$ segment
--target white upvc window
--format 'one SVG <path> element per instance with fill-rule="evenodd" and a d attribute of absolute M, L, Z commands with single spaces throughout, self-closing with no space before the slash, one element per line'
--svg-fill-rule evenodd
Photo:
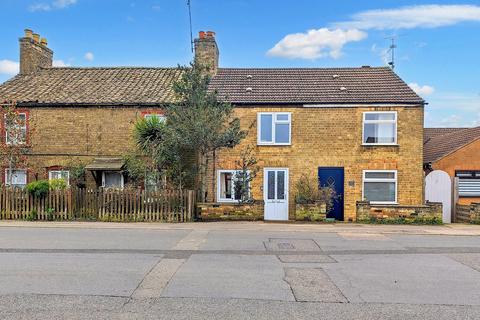
<path fill-rule="evenodd" d="M 239 170 L 217 170 L 217 202 L 236 202 L 241 200 L 241 194 L 238 194 L 235 189 L 235 182 L 238 181 L 238 176 L 242 172 Z"/>
<path fill-rule="evenodd" d="M 370 112 L 363 112 L 363 145 L 397 145 L 397 111 L 383 111 L 379 112 L 375 111 Z"/>
<path fill-rule="evenodd" d="M 6 144 L 11 144 L 15 145 L 20 144 L 26 144 L 27 128 L 27 113 L 18 113 L 16 119 L 12 120 L 13 124 L 8 122 L 6 114 L 4 119 L 5 133 L 5 140 Z"/>
<path fill-rule="evenodd" d="M 166 120 L 166 118 L 164 114 L 154 113 L 149 113 L 144 115 L 144 118 L 147 119 L 157 118 L 159 121 L 160 122 L 165 122 Z"/>
<path fill-rule="evenodd" d="M 5 169 L 5 185 L 10 185 L 14 187 L 20 187 L 22 188 L 26 186 L 27 182 L 27 170 L 21 169 L 15 169 L 11 170 L 9 169 Z"/>
<path fill-rule="evenodd" d="M 113 188 L 120 189 L 124 187 L 124 177 L 122 173 L 118 171 L 103 171 L 102 174 L 102 187 L 107 188 Z"/>
<path fill-rule="evenodd" d="M 397 170 L 363 170 L 363 187 L 362 198 L 367 201 L 369 201 L 374 204 L 397 204 Z"/>
<path fill-rule="evenodd" d="M 291 145 L 291 112 L 259 112 L 257 115 L 257 145 Z"/>
<path fill-rule="evenodd" d="M 49 171 L 49 180 L 57 179 L 61 179 L 65 181 L 67 186 L 69 185 L 69 171 L 67 170 L 53 170 Z"/>

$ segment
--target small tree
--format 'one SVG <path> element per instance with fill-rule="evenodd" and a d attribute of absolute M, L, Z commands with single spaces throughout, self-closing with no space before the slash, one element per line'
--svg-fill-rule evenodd
<path fill-rule="evenodd" d="M 7 168 L 9 173 L 5 182 L 11 186 L 13 177 L 12 173 L 15 168 L 26 166 L 27 156 L 30 152 L 31 148 L 30 141 L 27 136 L 27 114 L 19 112 L 16 102 L 4 102 L 1 106 L 5 131 L 0 144 L 1 161 L 3 166 Z M 30 137 L 33 130 L 32 123 L 30 121 L 29 126 L 29 133 Z"/>
<path fill-rule="evenodd" d="M 167 124 L 177 137 L 181 137 L 179 143 L 183 145 L 185 150 L 191 150 L 196 158 L 194 170 L 197 175 L 197 184 L 200 190 L 201 197 L 200 201 L 205 201 L 208 195 L 207 180 L 207 173 L 210 166 L 210 159 L 214 165 L 216 159 L 216 155 L 220 149 L 231 148 L 239 144 L 242 139 L 246 136 L 246 132 L 240 129 L 240 120 L 232 115 L 234 108 L 232 104 L 219 100 L 216 92 L 209 90 L 208 86 L 210 78 L 205 67 L 197 63 L 193 63 L 188 67 L 181 67 L 182 76 L 174 85 L 174 89 L 178 102 L 167 107 Z M 212 168 L 212 178 L 215 179 L 215 173 Z"/>
<path fill-rule="evenodd" d="M 254 201 L 254 200 L 251 194 L 251 184 L 254 179 L 259 171 L 259 167 L 257 165 L 257 160 L 254 154 L 254 147 L 249 145 L 245 149 L 241 151 L 240 155 L 240 159 L 235 162 L 237 172 L 234 178 L 234 185 L 235 199 L 239 199 L 239 203 L 250 203 Z"/>

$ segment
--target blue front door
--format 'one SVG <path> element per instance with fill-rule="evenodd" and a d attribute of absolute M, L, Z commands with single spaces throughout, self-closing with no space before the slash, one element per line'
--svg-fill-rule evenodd
<path fill-rule="evenodd" d="M 336 220 L 343 221 L 344 219 L 344 167 L 318 167 L 318 173 L 319 183 L 321 187 L 331 187 L 335 192 L 335 197 L 332 208 L 327 214 L 327 218 L 335 218 Z"/>

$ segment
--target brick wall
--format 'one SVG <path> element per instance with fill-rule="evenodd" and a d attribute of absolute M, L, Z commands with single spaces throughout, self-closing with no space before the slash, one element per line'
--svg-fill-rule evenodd
<path fill-rule="evenodd" d="M 467 145 L 453 153 L 443 158 L 432 164 L 432 168 L 435 170 L 442 170 L 448 173 L 452 178 L 455 177 L 455 170 L 480 170 L 480 140 L 478 140 L 468 145 Z M 472 198 L 460 198 L 458 202 L 461 204 L 468 204 L 476 202 L 480 202 L 480 198 Z"/>
<path fill-rule="evenodd" d="M 345 209 L 345 220 L 355 220 L 356 202 L 362 200 L 362 170 L 380 169 L 385 170 L 398 170 L 398 203 L 405 205 L 416 205 L 423 204 L 423 172 L 422 168 L 423 142 L 423 107 L 374 108 L 370 107 L 358 108 L 307 108 L 291 106 L 281 107 L 239 107 L 234 112 L 241 119 L 242 128 L 249 131 L 248 137 L 236 149 L 222 151 L 218 156 L 215 169 L 235 169 L 235 163 L 242 149 L 248 145 L 253 145 L 261 169 L 252 185 L 252 194 L 255 199 L 263 200 L 263 167 L 288 167 L 290 176 L 289 189 L 289 217 L 294 220 L 294 187 L 296 182 L 303 173 L 316 175 L 318 167 L 338 166 L 345 168 L 345 193 L 344 197 Z M 362 121 L 363 111 L 398 111 L 398 146 L 362 146 Z M 257 112 L 270 112 L 280 111 L 292 113 L 292 146 L 257 146 Z M 212 188 L 209 192 L 210 201 L 215 201 L 216 180 L 212 182 Z"/>
<path fill-rule="evenodd" d="M 47 177 L 47 167 L 65 166 L 73 162 L 80 162 L 87 164 L 97 157 L 121 157 L 134 147 L 132 136 L 133 127 L 137 117 L 141 117 L 144 112 L 156 110 L 149 108 L 117 107 L 85 107 L 65 108 L 33 107 L 29 109 L 30 113 L 29 125 L 32 129 L 31 137 L 32 151 L 28 158 L 29 176 L 29 182 L 36 178 L 43 179 Z M 87 171 L 87 184 L 90 188 L 95 186 L 92 174 Z"/>
<path fill-rule="evenodd" d="M 442 219 L 442 203 L 428 202 L 424 205 L 379 205 L 371 204 L 367 201 L 358 201 L 356 205 L 357 207 L 357 221 L 368 221 L 372 217 L 379 219 L 390 218 L 409 218 L 413 217 L 424 218 L 437 218 L 440 222 Z"/>

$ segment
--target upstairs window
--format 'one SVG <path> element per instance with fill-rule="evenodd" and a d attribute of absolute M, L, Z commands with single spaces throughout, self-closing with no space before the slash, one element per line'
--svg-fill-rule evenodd
<path fill-rule="evenodd" d="M 148 120 L 149 119 L 156 118 L 160 121 L 158 122 L 165 122 L 166 120 L 166 119 L 165 115 L 157 113 L 146 113 L 148 114 L 144 114 L 144 118 Z"/>
<path fill-rule="evenodd" d="M 5 125 L 5 140 L 7 144 L 15 145 L 22 144 L 26 143 L 27 125 L 27 113 L 19 113 L 14 117 L 9 120 L 5 114 L 4 126 Z"/>
<path fill-rule="evenodd" d="M 270 113 L 262 112 L 258 114 L 257 120 L 258 130 L 258 134 L 257 141 L 258 145 L 291 145 L 291 113 Z"/>
<path fill-rule="evenodd" d="M 61 179 L 65 181 L 67 186 L 69 185 L 69 171 L 67 170 L 53 170 L 49 171 L 49 180 L 57 179 Z"/>
<path fill-rule="evenodd" d="M 18 187 L 22 188 L 26 186 L 27 182 L 27 172 L 26 170 L 16 169 L 11 170 L 6 168 L 5 173 L 5 185 L 11 186 L 14 187 Z"/>
<path fill-rule="evenodd" d="M 455 171 L 455 175 L 458 179 L 458 195 L 461 197 L 480 197 L 480 171 L 467 171 L 463 170 L 461 171 Z"/>
<path fill-rule="evenodd" d="M 393 145 L 397 144 L 397 112 L 364 112 L 363 117 L 363 145 Z"/>
<path fill-rule="evenodd" d="M 364 170 L 363 173 L 363 199 L 372 203 L 383 204 L 393 204 L 397 203 L 397 171 L 393 170 L 381 170 L 377 171 L 371 170 Z"/>

